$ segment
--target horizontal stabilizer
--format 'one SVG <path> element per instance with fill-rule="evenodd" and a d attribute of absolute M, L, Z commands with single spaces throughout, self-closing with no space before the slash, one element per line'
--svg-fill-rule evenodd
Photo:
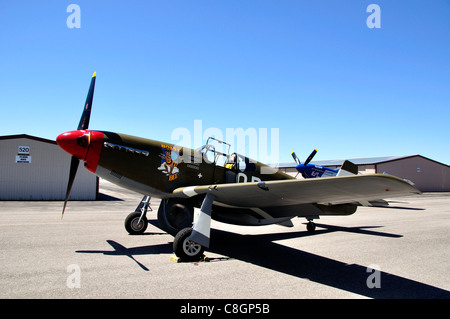
<path fill-rule="evenodd" d="M 294 227 L 294 225 L 290 219 L 286 220 L 282 222 L 280 222 L 277 224 L 283 226 L 288 227 Z"/>

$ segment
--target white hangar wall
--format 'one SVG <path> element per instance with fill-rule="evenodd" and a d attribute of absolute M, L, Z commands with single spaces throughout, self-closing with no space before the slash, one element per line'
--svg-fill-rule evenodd
<path fill-rule="evenodd" d="M 71 156 L 58 147 L 55 141 L 40 138 L 23 134 L 22 135 L 0 136 L 0 200 L 64 200 L 68 181 Z M 69 200 L 93 200 L 97 199 L 98 189 L 98 178 L 83 167 L 79 167 Z M 24 147 L 20 150 L 19 151 L 19 147 Z M 83 166 L 82 161 L 79 165 Z"/>

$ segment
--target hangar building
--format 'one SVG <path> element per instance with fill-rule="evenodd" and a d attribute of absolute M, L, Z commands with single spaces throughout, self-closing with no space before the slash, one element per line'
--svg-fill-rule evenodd
<path fill-rule="evenodd" d="M 55 141 L 23 134 L 19 135 L 0 136 L 0 200 L 64 200 L 67 187 L 71 157 L 59 147 Z M 69 199 L 74 200 L 93 200 L 97 199 L 98 191 L 98 179 L 95 175 L 80 167 L 76 176 Z"/>
<path fill-rule="evenodd" d="M 420 155 L 408 155 L 404 156 L 396 156 L 348 159 L 358 166 L 358 171 L 362 174 L 385 173 L 412 181 L 418 189 L 424 192 L 450 192 L 450 166 L 433 160 Z M 322 161 L 311 161 L 311 164 L 337 169 L 343 164 L 344 160 L 326 160 Z M 279 169 L 293 176 L 297 175 L 296 165 L 293 161 L 292 163 L 281 163 Z"/>

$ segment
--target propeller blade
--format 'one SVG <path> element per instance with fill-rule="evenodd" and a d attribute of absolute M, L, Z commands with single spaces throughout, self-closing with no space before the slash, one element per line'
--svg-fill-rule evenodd
<path fill-rule="evenodd" d="M 291 154 L 294 159 L 295 160 L 297 164 L 301 164 L 301 163 L 299 159 L 296 155 L 295 152 L 292 152 Z"/>
<path fill-rule="evenodd" d="M 79 160 L 77 157 L 73 156 L 71 158 L 70 172 L 69 175 L 69 179 L 66 192 L 65 200 L 62 212 L 61 219 L 62 219 L 64 214 L 68 199 L 70 195 L 71 190 L 73 185 L 79 164 Z"/>
<path fill-rule="evenodd" d="M 306 165 L 310 162 L 317 152 L 317 149 L 314 149 L 313 151 L 306 160 L 304 164 L 305 165 Z"/>
<path fill-rule="evenodd" d="M 84 130 L 88 129 L 92 105 L 94 91 L 96 78 L 96 72 L 94 72 L 91 81 L 83 111 L 77 130 Z M 71 159 L 69 178 L 65 198 L 64 204 L 62 212 L 61 219 L 63 218 L 65 210 L 75 178 L 78 168 L 80 160 L 76 156 L 72 156 Z M 88 143 L 90 143 L 90 132 L 88 138 Z"/>
<path fill-rule="evenodd" d="M 80 130 L 84 130 L 88 128 L 89 127 L 89 123 L 92 105 L 96 76 L 96 72 L 94 72 L 91 81 L 83 112 L 77 129 Z"/>

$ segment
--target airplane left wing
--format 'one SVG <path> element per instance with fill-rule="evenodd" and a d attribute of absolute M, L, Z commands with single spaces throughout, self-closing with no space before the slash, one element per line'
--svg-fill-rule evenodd
<path fill-rule="evenodd" d="M 182 197 L 190 197 L 210 193 L 214 196 L 214 201 L 234 207 L 256 208 L 305 204 L 335 205 L 359 202 L 365 202 L 387 198 L 422 193 L 409 182 L 394 176 L 378 174 L 370 175 L 359 175 L 313 179 L 297 179 L 244 183 L 214 184 L 210 185 L 183 187 L 174 190 L 174 195 Z"/>

